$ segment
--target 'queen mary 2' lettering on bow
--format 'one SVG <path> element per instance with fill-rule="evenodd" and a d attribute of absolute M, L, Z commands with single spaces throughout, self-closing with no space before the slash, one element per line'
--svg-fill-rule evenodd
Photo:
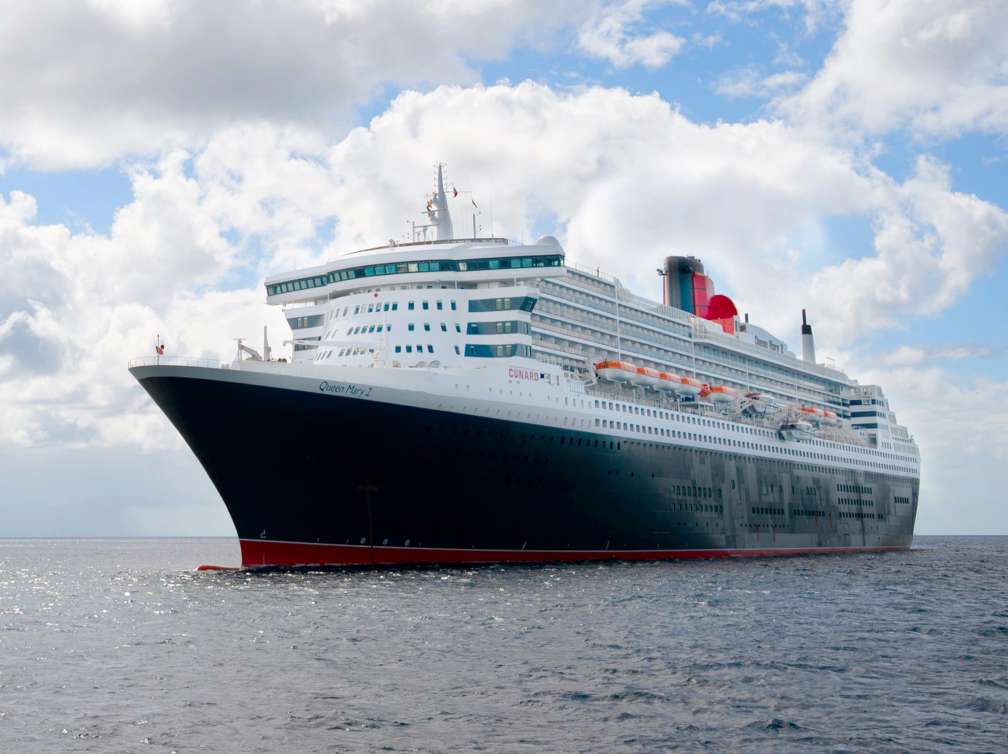
<path fill-rule="evenodd" d="M 348 383 L 335 383 L 326 381 L 322 381 L 319 385 L 320 392 L 357 398 L 368 398 L 373 388 L 369 386 L 363 387 Z"/>
<path fill-rule="evenodd" d="M 508 377 L 511 379 L 515 379 L 531 381 L 538 381 L 545 378 L 545 374 L 525 368 L 517 367 L 508 367 Z"/>

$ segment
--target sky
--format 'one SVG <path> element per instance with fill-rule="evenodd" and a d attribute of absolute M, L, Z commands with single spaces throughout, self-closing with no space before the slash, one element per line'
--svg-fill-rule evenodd
<path fill-rule="evenodd" d="M 233 535 L 221 500 L 185 444 L 127 372 L 128 359 L 148 356 L 157 332 L 174 354 L 230 360 L 235 336 L 256 339 L 265 323 L 279 342 L 286 330 L 281 312 L 264 304 L 263 278 L 399 237 L 420 214 L 438 162 L 446 162 L 449 182 L 479 202 L 482 231 L 526 241 L 548 232 L 562 241 L 569 261 L 602 268 L 642 295 L 658 298 L 657 263 L 672 252 L 700 256 L 721 292 L 799 351 L 800 308 L 808 308 L 819 352 L 862 383 L 879 383 L 921 447 L 923 465 L 917 533 L 1008 533 L 1004 491 L 1008 446 L 1008 30 L 1002 0 L 291 0 L 82 0 L 76 4 L 41 0 L 8 7 L 0 31 L 0 428 L 0 536 Z"/>

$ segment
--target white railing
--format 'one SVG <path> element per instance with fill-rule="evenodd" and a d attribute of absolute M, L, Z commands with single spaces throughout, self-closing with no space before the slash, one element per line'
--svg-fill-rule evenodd
<path fill-rule="evenodd" d="M 617 283 L 617 278 L 602 271 L 597 267 L 592 267 L 582 264 L 565 260 L 564 266 L 585 274 L 605 281 L 611 284 Z"/>
<path fill-rule="evenodd" d="M 232 364 L 213 359 L 173 356 L 151 356 L 149 357 L 136 358 L 128 360 L 128 368 L 132 369 L 136 367 L 165 365 L 170 366 L 179 366 L 230 369 Z"/>

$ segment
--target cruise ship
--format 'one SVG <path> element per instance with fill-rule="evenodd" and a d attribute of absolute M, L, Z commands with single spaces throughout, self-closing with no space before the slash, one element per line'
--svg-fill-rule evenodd
<path fill-rule="evenodd" d="M 800 358 L 781 339 L 739 314 L 729 296 L 719 295 L 699 258 L 674 255 L 659 261 L 663 302 L 643 299 L 603 272 L 573 264 L 554 236 L 523 244 L 477 234 L 456 238 L 441 166 L 423 220 L 406 240 L 342 255 L 323 265 L 267 278 L 265 299 L 282 309 L 290 328 L 290 358 L 274 358 L 265 336 L 262 352 L 240 342 L 232 363 L 156 357 L 130 363 L 130 371 L 183 436 L 219 492 L 237 529 L 244 567 L 740 557 L 900 550 L 910 547 L 918 501 L 920 462 L 917 445 L 891 409 L 880 385 L 864 385 L 816 359 L 811 325 L 802 312 Z"/>

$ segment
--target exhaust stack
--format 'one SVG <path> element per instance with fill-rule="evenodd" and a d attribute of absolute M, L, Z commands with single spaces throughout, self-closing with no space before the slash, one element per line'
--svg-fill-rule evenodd
<path fill-rule="evenodd" d="M 807 324 L 806 314 L 806 310 L 802 308 L 802 324 L 801 328 L 802 342 L 802 358 L 804 362 L 816 364 L 814 341 L 811 325 Z"/>

